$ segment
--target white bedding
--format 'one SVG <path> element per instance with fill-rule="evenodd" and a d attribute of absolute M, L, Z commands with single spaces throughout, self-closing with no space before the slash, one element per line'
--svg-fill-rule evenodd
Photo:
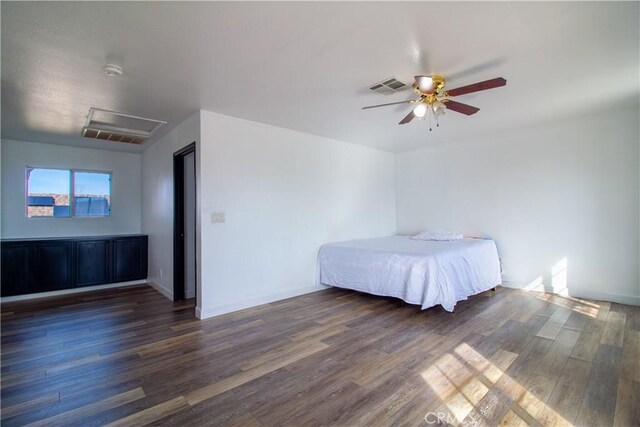
<path fill-rule="evenodd" d="M 430 241 L 414 240 L 407 236 L 392 236 L 383 238 L 356 240 L 325 244 L 320 249 L 317 259 L 316 283 L 351 289 L 376 295 L 397 297 L 408 303 L 420 305 L 424 309 L 440 304 L 446 311 L 452 311 L 457 302 L 501 284 L 500 264 L 495 241 L 487 239 L 465 239 L 449 241 Z"/>

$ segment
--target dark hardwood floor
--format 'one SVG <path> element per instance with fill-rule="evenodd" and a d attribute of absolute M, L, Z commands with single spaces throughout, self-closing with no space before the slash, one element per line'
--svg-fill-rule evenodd
<path fill-rule="evenodd" d="M 95 425 L 224 425 L 228 426 L 323 425 L 354 426 L 427 425 L 440 419 L 451 424 L 482 425 L 638 425 L 640 392 L 640 308 L 497 288 L 459 304 L 454 315 L 436 307 L 426 311 L 392 300 L 336 289 L 331 289 L 202 321 L 195 320 L 191 304 L 174 304 L 146 285 L 33 301 L 2 304 L 1 395 L 2 425 L 90 426 Z"/>

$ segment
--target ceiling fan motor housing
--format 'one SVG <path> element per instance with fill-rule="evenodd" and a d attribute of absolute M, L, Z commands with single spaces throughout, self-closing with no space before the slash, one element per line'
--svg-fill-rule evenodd
<path fill-rule="evenodd" d="M 427 77 L 431 79 L 431 89 L 426 91 L 421 91 L 418 83 L 418 79 L 416 76 L 416 80 L 413 85 L 413 89 L 417 94 L 421 95 L 432 94 L 436 93 L 439 94 L 443 91 L 446 84 L 446 79 L 443 75 L 437 74 L 432 75 Z"/>

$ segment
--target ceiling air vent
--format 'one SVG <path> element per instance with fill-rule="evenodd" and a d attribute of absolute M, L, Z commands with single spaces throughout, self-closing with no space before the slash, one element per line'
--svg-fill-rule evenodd
<path fill-rule="evenodd" d="M 384 95 L 389 95 L 407 88 L 407 85 L 401 82 L 394 77 L 390 78 L 371 86 L 369 89 L 379 94 Z"/>
<path fill-rule="evenodd" d="M 158 128 L 167 122 L 140 117 L 91 107 L 89 111 L 85 124 L 82 130 L 82 136 L 90 138 L 119 142 L 137 144 L 141 144 L 153 134 Z"/>

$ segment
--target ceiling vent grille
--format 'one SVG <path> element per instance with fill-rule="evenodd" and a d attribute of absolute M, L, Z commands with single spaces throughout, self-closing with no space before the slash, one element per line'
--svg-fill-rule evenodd
<path fill-rule="evenodd" d="M 140 117 L 91 107 L 89 111 L 84 127 L 82 129 L 82 136 L 91 138 L 119 142 L 137 144 L 141 144 L 153 134 L 158 128 L 167 122 Z"/>
<path fill-rule="evenodd" d="M 406 84 L 398 80 L 394 77 L 392 77 L 373 85 L 369 89 L 379 94 L 384 95 L 389 95 L 397 92 L 407 88 Z"/>

